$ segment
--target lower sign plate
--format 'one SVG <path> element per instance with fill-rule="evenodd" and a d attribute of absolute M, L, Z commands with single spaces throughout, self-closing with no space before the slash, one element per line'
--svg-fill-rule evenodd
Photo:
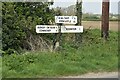
<path fill-rule="evenodd" d="M 58 31 L 58 26 L 52 25 L 36 25 L 36 32 L 39 33 L 58 33 L 59 29 Z"/>
<path fill-rule="evenodd" d="M 62 26 L 61 29 L 61 33 L 82 33 L 83 31 L 83 26 Z"/>

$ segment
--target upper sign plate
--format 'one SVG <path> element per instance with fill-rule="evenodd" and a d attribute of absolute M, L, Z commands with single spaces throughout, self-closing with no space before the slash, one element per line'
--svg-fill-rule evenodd
<path fill-rule="evenodd" d="M 76 24 L 77 22 L 77 16 L 55 16 L 55 23 L 59 23 L 68 24 Z"/>

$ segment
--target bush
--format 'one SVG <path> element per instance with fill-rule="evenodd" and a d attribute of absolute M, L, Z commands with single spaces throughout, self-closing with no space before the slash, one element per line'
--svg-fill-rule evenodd
<path fill-rule="evenodd" d="M 17 54 L 17 51 L 13 49 L 10 49 L 9 47 L 9 49 L 5 51 L 5 54 L 11 55 L 12 54 Z"/>
<path fill-rule="evenodd" d="M 49 24 L 49 20 L 53 21 L 54 19 L 54 10 L 49 10 L 49 12 L 50 13 L 42 11 L 45 9 L 49 9 L 48 8 L 49 3 L 39 2 L 21 2 L 18 3 L 14 2 L 3 2 L 2 5 L 2 32 L 2 43 L 3 51 L 7 51 L 6 54 L 11 54 L 22 51 L 20 50 L 22 49 L 31 50 L 35 50 L 34 46 L 36 46 L 40 49 L 44 43 L 42 43 L 41 39 L 38 41 L 38 36 L 43 39 L 43 42 L 50 41 L 51 39 L 51 35 L 49 38 L 48 36 L 52 34 L 44 34 L 46 35 L 40 34 L 36 34 L 35 27 L 36 25 L 45 24 Z M 38 47 L 37 42 L 40 42 L 41 44 L 41 46 L 39 45 L 41 47 Z M 37 45 L 34 45 L 35 44 Z"/>

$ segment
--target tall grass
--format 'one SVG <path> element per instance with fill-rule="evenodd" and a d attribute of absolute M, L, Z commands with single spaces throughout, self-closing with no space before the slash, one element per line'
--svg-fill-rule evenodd
<path fill-rule="evenodd" d="M 118 57 L 117 59 L 118 53 L 118 33 L 116 32 L 110 32 L 110 37 L 108 41 L 104 41 L 104 40 L 100 38 L 100 31 L 98 30 L 90 30 L 83 34 L 83 40 L 81 44 L 81 47 L 77 48 L 74 45 L 74 44 L 69 41 L 65 42 L 63 45 L 63 50 L 60 52 L 38 52 L 40 51 L 32 52 L 27 52 L 21 55 L 14 55 L 16 54 L 10 55 L 5 55 L 3 58 L 3 77 L 6 78 L 10 77 L 13 78 L 31 78 L 50 77 L 66 76 L 71 75 L 78 75 L 83 74 L 89 72 L 98 72 L 109 71 L 107 72 L 113 71 L 117 71 L 118 67 Z"/>

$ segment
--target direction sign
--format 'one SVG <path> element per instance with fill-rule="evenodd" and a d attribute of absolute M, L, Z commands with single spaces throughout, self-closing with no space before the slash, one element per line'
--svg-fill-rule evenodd
<path fill-rule="evenodd" d="M 58 26 L 54 25 L 36 25 L 36 32 L 39 33 L 58 33 L 59 31 L 59 30 Z"/>
<path fill-rule="evenodd" d="M 83 26 L 62 26 L 61 29 L 61 33 L 82 33 L 83 31 Z"/>
<path fill-rule="evenodd" d="M 59 23 L 70 24 L 76 24 L 77 22 L 77 16 L 55 16 L 55 23 Z"/>

